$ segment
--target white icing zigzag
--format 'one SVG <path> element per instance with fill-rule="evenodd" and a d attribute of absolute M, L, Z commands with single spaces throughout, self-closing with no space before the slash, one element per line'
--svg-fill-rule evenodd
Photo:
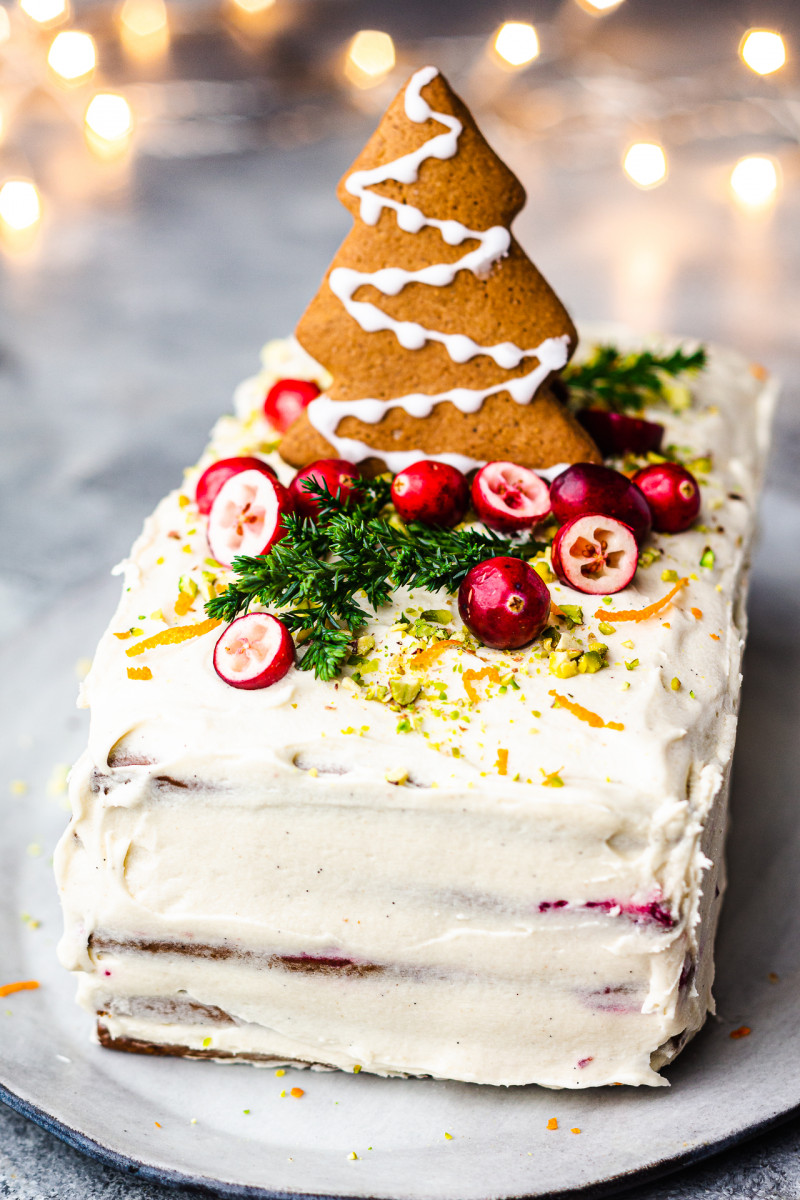
<path fill-rule="evenodd" d="M 356 290 L 369 283 L 384 295 L 398 295 L 411 281 L 442 288 L 451 284 L 460 270 L 468 270 L 479 277 L 508 252 L 511 234 L 504 226 L 494 226 L 485 231 L 475 231 L 454 220 L 443 221 L 428 217 L 418 208 L 366 190 L 373 185 L 390 179 L 407 184 L 417 180 L 421 164 L 429 158 L 446 159 L 455 156 L 463 126 L 455 116 L 434 111 L 420 93 L 439 73 L 434 66 L 417 71 L 405 89 L 405 113 L 415 124 L 434 119 L 447 127 L 447 132 L 435 135 L 416 150 L 389 163 L 350 175 L 344 186 L 360 200 L 360 218 L 367 224 L 376 224 L 384 207 L 394 210 L 399 228 L 413 234 L 425 226 L 439 228 L 444 241 L 451 246 L 475 239 L 480 246 L 453 263 L 434 264 L 414 272 L 391 266 L 369 274 L 348 268 L 336 268 L 329 277 L 329 287 L 364 331 L 391 330 L 405 349 L 419 349 L 431 340 L 443 343 L 452 362 L 463 363 L 478 355 L 488 355 L 500 368 L 513 369 L 525 358 L 537 358 L 537 366 L 524 376 L 483 389 L 456 388 L 436 395 L 413 393 L 386 401 L 367 398 L 348 402 L 331 400 L 326 394 L 315 399 L 307 409 L 312 426 L 335 447 L 337 455 L 356 462 L 372 454 L 383 459 L 394 473 L 424 458 L 436 458 L 468 471 L 483 462 L 462 455 L 443 453 L 429 456 L 418 450 L 400 451 L 375 450 L 359 440 L 337 437 L 336 430 L 344 416 L 353 416 L 365 423 L 378 424 L 391 408 L 401 407 L 413 417 L 427 417 L 435 405 L 448 400 L 464 413 L 477 412 L 487 396 L 507 390 L 518 404 L 529 404 L 545 377 L 564 366 L 568 357 L 568 336 L 549 338 L 537 347 L 525 351 L 509 341 L 484 347 L 465 335 L 430 330 L 415 322 L 396 320 L 371 303 L 353 300 Z"/>

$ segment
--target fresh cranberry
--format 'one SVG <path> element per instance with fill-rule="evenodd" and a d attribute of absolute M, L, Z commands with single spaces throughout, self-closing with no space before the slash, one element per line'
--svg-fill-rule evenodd
<path fill-rule="evenodd" d="M 486 560 L 470 569 L 459 588 L 458 601 L 460 616 L 468 628 L 484 645 L 497 649 L 516 649 L 529 643 L 540 633 L 547 623 L 550 607 L 550 592 L 540 576 L 526 561 L 510 557 L 501 556 Z"/>
<path fill-rule="evenodd" d="M 569 467 L 552 482 L 550 489 L 552 512 L 560 524 L 585 513 L 604 513 L 630 526 L 638 543 L 642 542 L 651 528 L 652 518 L 646 499 L 637 486 L 621 473 L 605 466 L 587 463 L 578 463 Z"/>
<path fill-rule="evenodd" d="M 277 479 L 275 471 L 261 459 L 245 456 L 220 459 L 208 467 L 199 478 L 196 487 L 196 500 L 200 514 L 207 515 L 217 494 L 225 482 L 234 475 L 246 470 L 258 470 Z"/>
<path fill-rule="evenodd" d="M 645 467 L 634 475 L 633 481 L 643 492 L 650 508 L 654 530 L 660 532 L 679 533 L 689 528 L 699 513 L 701 502 L 700 489 L 695 478 L 688 470 L 676 463 L 666 462 Z"/>
<path fill-rule="evenodd" d="M 394 478 L 391 489 L 392 502 L 404 522 L 418 521 L 424 524 L 442 527 L 451 527 L 463 519 L 469 505 L 469 486 L 465 477 L 457 468 L 442 462 L 422 460 L 399 472 Z"/>
<path fill-rule="evenodd" d="M 283 518 L 292 511 L 292 503 L 288 492 L 277 480 L 259 470 L 247 470 L 234 475 L 224 483 L 213 502 L 208 520 L 207 537 L 212 556 L 221 564 L 230 566 L 237 555 L 254 556 L 264 554 L 287 533 Z"/>
<path fill-rule="evenodd" d="M 610 594 L 622 590 L 632 579 L 638 566 L 638 548 L 633 532 L 629 526 L 611 517 L 601 514 L 584 514 L 569 521 L 558 530 L 551 549 L 552 568 L 561 582 L 581 592 L 589 594 Z"/>
<path fill-rule="evenodd" d="M 262 613 L 250 613 L 236 619 L 229 625 L 217 641 L 213 656 L 213 665 L 219 677 L 232 687 L 250 690 L 264 688 L 280 680 L 294 663 L 294 644 L 286 627 L 275 617 Z"/>
<path fill-rule="evenodd" d="M 264 403 L 264 414 L 268 422 L 281 433 L 285 433 L 307 407 L 320 393 L 320 388 L 312 381 L 292 379 L 282 379 L 275 383 L 267 394 Z"/>
<path fill-rule="evenodd" d="M 489 463 L 478 471 L 472 482 L 472 501 L 478 517 L 488 526 L 496 530 L 512 532 L 528 528 L 546 517 L 550 510 L 550 494 L 548 484 L 532 470 L 506 460 Z"/>
<path fill-rule="evenodd" d="M 300 515 L 316 521 L 319 516 L 319 497 L 307 491 L 303 484 L 312 479 L 316 485 L 325 485 L 332 496 L 338 497 L 344 505 L 361 497 L 358 487 L 360 477 L 354 464 L 340 459 L 320 459 L 300 469 L 289 486 L 289 492 L 296 512 Z"/>
<path fill-rule="evenodd" d="M 621 455 L 627 453 L 642 454 L 659 451 L 663 440 L 664 426 L 658 423 L 596 408 L 583 408 L 577 414 L 577 419 L 589 433 L 604 456 Z"/>

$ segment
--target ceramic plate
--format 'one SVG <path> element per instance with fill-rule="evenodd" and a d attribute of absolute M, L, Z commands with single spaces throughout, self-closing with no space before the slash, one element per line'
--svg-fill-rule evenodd
<path fill-rule="evenodd" d="M 791 565 L 780 547 L 800 543 L 800 513 L 783 499 L 766 503 L 763 523 L 770 532 L 757 559 L 743 705 L 734 779 L 729 889 L 718 947 L 717 1016 L 669 1070 L 670 1089 L 609 1088 L 596 1091 L 549 1091 L 535 1087 L 502 1089 L 424 1080 L 399 1080 L 293 1071 L 278 1079 L 272 1069 L 132 1056 L 103 1051 L 89 1042 L 89 1018 L 73 1004 L 73 983 L 54 960 L 61 925 L 49 858 L 67 815 L 51 774 L 78 754 L 86 738 L 86 716 L 74 709 L 76 659 L 90 652 L 114 605 L 118 583 L 110 580 L 60 601 L 56 610 L 19 632 L 0 659 L 4 693 L 15 700 L 0 732 L 7 778 L 26 782 L 27 789 L 7 787 L 3 798 L 4 834 L 0 848 L 0 982 L 37 978 L 42 987 L 0 1000 L 0 1096 L 71 1144 L 149 1178 L 210 1186 L 227 1195 L 381 1197 L 435 1200 L 606 1194 L 641 1176 L 669 1170 L 725 1146 L 786 1115 L 800 1104 L 800 1025 L 796 1018 L 800 948 L 800 889 L 796 773 L 798 623 L 784 619 L 793 610 Z M 302 1099 L 280 1096 L 293 1085 L 305 1088 Z M 729 1037 L 742 1024 L 753 1030 L 748 1037 Z"/>

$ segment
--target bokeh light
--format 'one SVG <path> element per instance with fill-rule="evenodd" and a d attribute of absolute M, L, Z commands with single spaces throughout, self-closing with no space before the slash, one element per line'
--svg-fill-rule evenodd
<path fill-rule="evenodd" d="M 494 48 L 497 54 L 508 64 L 515 67 L 524 65 L 536 59 L 540 52 L 539 38 L 533 25 L 519 22 L 506 22 L 497 32 L 494 42 Z"/>
<path fill-rule="evenodd" d="M 97 136 L 108 142 L 118 142 L 126 139 L 132 130 L 133 122 L 130 106 L 123 96 L 112 93 L 99 93 L 90 101 L 85 114 L 85 125 Z"/>
<path fill-rule="evenodd" d="M 747 32 L 743 38 L 739 50 L 740 56 L 747 66 L 760 76 L 770 74 L 782 67 L 786 61 L 786 52 L 784 40 L 777 32 L 760 29 L 754 29 Z"/>
<path fill-rule="evenodd" d="M 394 67 L 396 60 L 394 43 L 390 35 L 382 31 L 370 30 L 362 30 L 356 34 L 349 45 L 345 67 L 345 73 L 348 79 L 358 87 L 370 87 L 380 82 Z"/>
<path fill-rule="evenodd" d="M 63 80 L 72 83 L 85 79 L 92 73 L 96 65 L 96 50 L 93 38 L 87 33 L 76 31 L 65 31 L 56 35 L 49 50 L 47 61 L 52 70 Z"/>
<path fill-rule="evenodd" d="M 602 16 L 611 11 L 619 7 L 623 0 L 577 0 L 580 7 L 593 16 Z"/>
<path fill-rule="evenodd" d="M 735 196 L 742 205 L 749 208 L 762 208 L 770 204 L 775 198 L 780 182 L 779 167 L 775 160 L 768 156 L 760 155 L 742 157 L 731 172 L 730 183 Z"/>
<path fill-rule="evenodd" d="M 66 19 L 70 12 L 68 0 L 20 0 L 20 7 L 27 16 L 41 25 L 49 25 L 57 23 Z"/>
<path fill-rule="evenodd" d="M 29 180 L 16 179 L 6 181 L 0 188 L 0 221 L 11 230 L 18 231 L 30 229 L 37 224 L 41 216 L 41 203 L 37 187 Z"/>
<path fill-rule="evenodd" d="M 665 153 L 662 147 L 656 143 L 646 142 L 639 142 L 630 146 L 625 155 L 623 162 L 624 169 L 629 178 L 640 188 L 647 189 L 657 186 L 667 178 L 667 162 Z"/>

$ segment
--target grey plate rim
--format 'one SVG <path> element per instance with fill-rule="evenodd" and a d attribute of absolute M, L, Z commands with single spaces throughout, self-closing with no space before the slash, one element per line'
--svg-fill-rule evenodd
<path fill-rule="evenodd" d="M 210 1195 L 235 1200 L 243 1197 L 259 1200 L 362 1200 L 362 1197 L 294 1190 L 276 1190 L 255 1185 L 228 1183 L 205 1176 L 194 1176 L 123 1154 L 59 1119 L 0 1083 L 0 1101 L 73 1149 L 118 1172 L 174 1188 L 194 1188 Z M 539 1194 L 535 1200 L 600 1200 L 622 1194 L 638 1184 L 654 1181 L 719 1154 L 760 1134 L 767 1132 L 800 1115 L 800 1103 L 742 1128 L 725 1137 L 643 1167 L 585 1186 Z M 516 1194 L 503 1200 L 529 1200 L 528 1195 Z"/>

